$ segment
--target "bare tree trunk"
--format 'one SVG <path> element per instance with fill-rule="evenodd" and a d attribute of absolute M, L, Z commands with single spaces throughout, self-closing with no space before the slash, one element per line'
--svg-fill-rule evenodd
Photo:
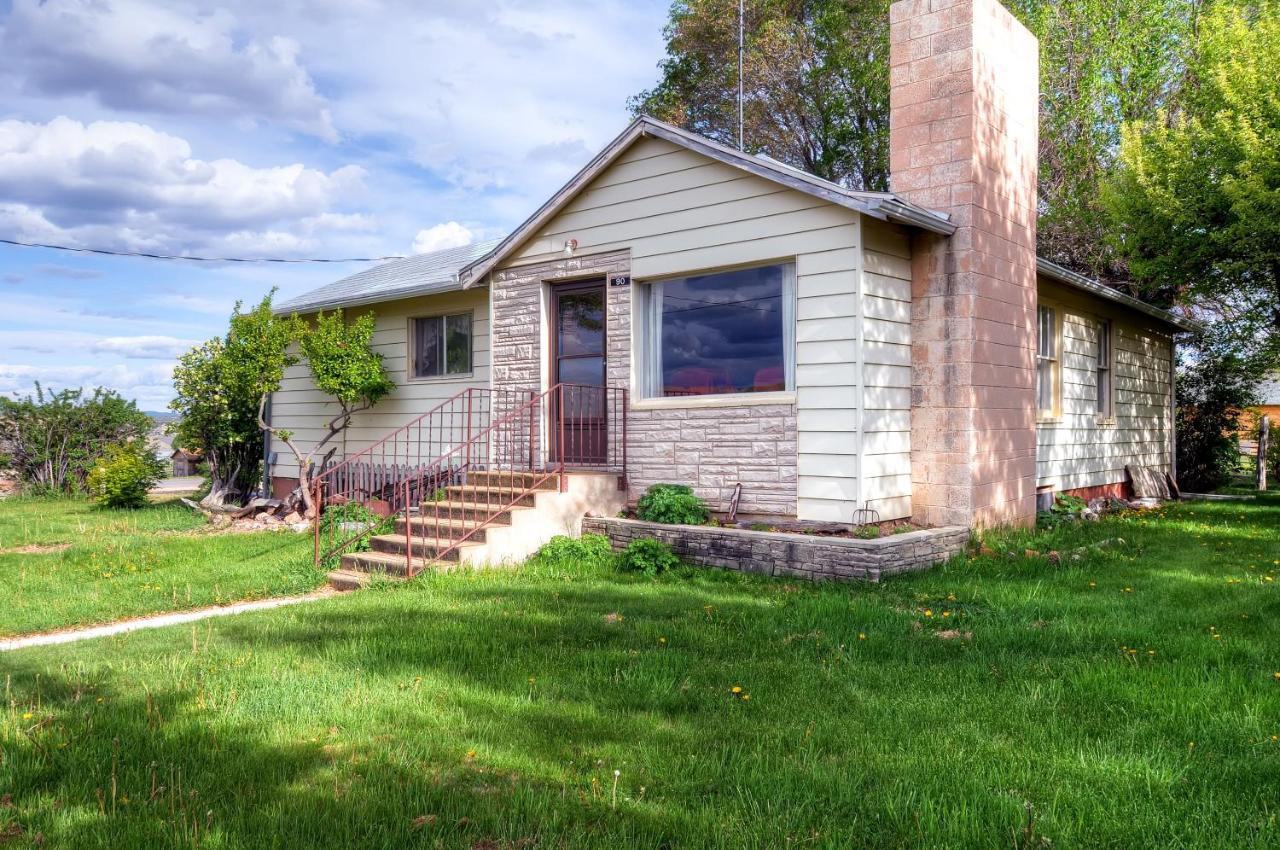
<path fill-rule="evenodd" d="M 1267 490 L 1267 466 L 1270 431 L 1270 416 L 1264 415 L 1260 418 L 1257 448 L 1257 490 L 1262 491 Z"/>

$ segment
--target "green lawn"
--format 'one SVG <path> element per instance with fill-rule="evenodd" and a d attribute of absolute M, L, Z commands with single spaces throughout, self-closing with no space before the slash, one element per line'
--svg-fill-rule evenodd
<path fill-rule="evenodd" d="M 102 510 L 83 500 L 7 499 L 0 501 L 0 637 L 101 622 L 159 612 L 307 591 L 322 582 L 324 576 L 312 566 L 310 536 L 288 533 L 210 534 L 202 517 L 175 501 L 161 502 L 137 511 Z"/>
<path fill-rule="evenodd" d="M 1275 848 L 1280 836 L 1280 499 L 1254 503 L 1206 503 L 1046 533 L 988 540 L 995 552 L 880 586 L 814 586 L 707 571 L 649 581 L 592 565 L 439 575 L 292 608 L 98 641 L 0 656 L 8 678 L 0 735 L 0 829 L 17 846 L 69 847 L 786 848 L 837 847 Z M 1125 540 L 1056 566 L 1024 550 L 1058 550 L 1115 537 Z"/>

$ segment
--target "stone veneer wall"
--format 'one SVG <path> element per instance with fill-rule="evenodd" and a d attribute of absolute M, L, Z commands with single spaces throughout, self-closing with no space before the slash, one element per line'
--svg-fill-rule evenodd
<path fill-rule="evenodd" d="M 585 517 L 582 532 L 606 535 L 618 551 L 634 540 L 645 538 L 660 539 L 685 561 L 701 566 L 809 580 L 860 580 L 879 581 L 882 577 L 929 568 L 964 551 L 970 533 L 965 527 L 945 527 L 911 532 L 870 540 L 828 537 L 703 526 L 673 526 L 628 519 Z"/>
<path fill-rule="evenodd" d="M 743 482 L 743 493 L 740 514 L 796 516 L 796 413 L 794 404 L 629 410 L 627 423 L 629 499 L 634 500 L 654 483 L 687 483 L 717 511 L 727 511 L 735 483 Z M 492 374 L 494 387 L 540 389 L 549 383 L 548 365 L 543 356 L 544 337 L 540 329 L 547 283 L 629 273 L 629 251 L 617 251 L 506 268 L 495 273 L 491 282 Z M 631 287 L 606 286 L 607 379 L 609 385 L 633 391 L 631 377 Z"/>

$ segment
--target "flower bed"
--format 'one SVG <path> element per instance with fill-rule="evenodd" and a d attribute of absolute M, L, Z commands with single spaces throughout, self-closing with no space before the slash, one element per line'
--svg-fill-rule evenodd
<path fill-rule="evenodd" d="M 606 535 L 618 551 L 636 539 L 655 538 L 665 543 L 689 564 L 810 580 L 877 580 L 896 573 L 924 570 L 961 552 L 968 541 L 969 529 L 957 526 L 920 530 L 873 539 L 843 538 L 709 526 L 664 525 L 631 518 L 584 518 L 582 532 Z"/>

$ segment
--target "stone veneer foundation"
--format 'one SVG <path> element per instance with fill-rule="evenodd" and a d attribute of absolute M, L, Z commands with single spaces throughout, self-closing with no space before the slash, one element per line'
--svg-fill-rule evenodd
<path fill-rule="evenodd" d="M 665 543 L 686 562 L 700 566 L 815 581 L 836 580 L 857 580 L 878 581 L 884 576 L 927 569 L 964 551 L 970 531 L 963 527 L 946 527 L 916 531 L 868 540 L 702 526 L 667 525 L 629 519 L 587 517 L 582 521 L 582 532 L 608 536 L 614 548 L 620 550 L 636 539 L 653 538 Z"/>

